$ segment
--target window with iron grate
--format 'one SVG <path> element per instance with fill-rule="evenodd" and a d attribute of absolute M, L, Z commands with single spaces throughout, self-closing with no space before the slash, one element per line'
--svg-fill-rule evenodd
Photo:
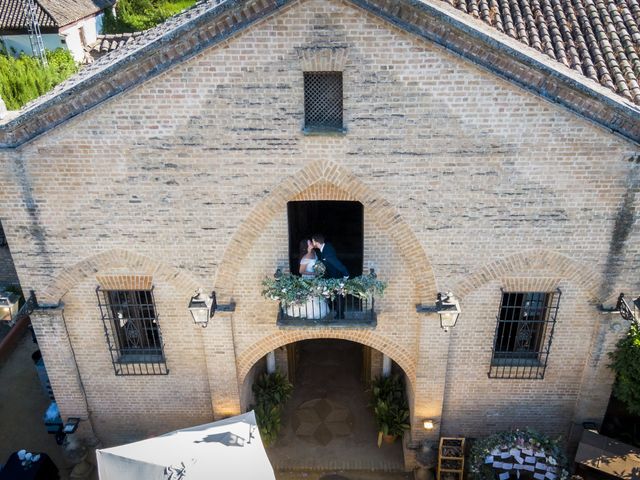
<path fill-rule="evenodd" d="M 97 294 L 104 328 L 114 368 L 116 375 L 164 375 L 168 373 L 164 356 L 162 339 L 152 290 L 104 290 L 98 287 Z"/>
<path fill-rule="evenodd" d="M 343 131 L 343 83 L 342 72 L 304 72 L 304 95 L 305 99 L 304 103 L 305 113 L 305 131 Z"/>
<path fill-rule="evenodd" d="M 488 374 L 490 378 L 543 379 L 545 373 L 558 311 L 561 293 L 558 289 L 556 292 L 502 292 L 501 304 L 498 315 L 494 341 L 491 366 Z"/>

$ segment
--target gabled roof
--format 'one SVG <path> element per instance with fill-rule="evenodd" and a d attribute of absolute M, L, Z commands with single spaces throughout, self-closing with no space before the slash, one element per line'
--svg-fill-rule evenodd
<path fill-rule="evenodd" d="M 640 105 L 640 28 L 640 5 L 638 0 L 445 0 L 451 5 L 463 12 L 484 22 L 499 31 L 542 53 Z"/>
<path fill-rule="evenodd" d="M 587 27 L 586 16 L 575 16 L 583 19 L 584 30 L 575 30 L 580 23 L 558 22 L 557 18 L 572 17 L 573 13 L 561 11 L 561 2 L 580 2 L 585 5 L 594 0 L 455 0 L 456 8 L 441 0 L 347 0 L 352 4 L 381 18 L 406 31 L 445 47 L 450 51 L 538 95 L 560 104 L 578 114 L 640 144 L 640 107 L 632 102 L 637 88 L 637 53 L 619 47 L 612 39 L 624 37 L 627 48 L 634 41 L 637 22 L 637 0 L 596 0 L 600 2 L 628 2 L 623 18 L 630 41 L 622 29 L 619 34 L 614 27 L 621 22 L 606 22 L 607 44 L 593 14 Z M 0 127 L 0 147 L 15 147 L 111 97 L 222 41 L 289 4 L 292 0 L 203 0 L 191 8 L 107 54 L 49 92 L 26 106 L 13 118 Z M 574 35 L 590 41 L 584 44 L 572 40 Z M 527 3 L 532 15 L 522 13 Z M 612 90 L 607 78 L 615 79 Z M 593 79 L 593 69 L 597 72 L 598 82 Z M 601 15 L 611 10 L 600 8 Z M 585 11 L 593 11 L 590 5 Z"/>
<path fill-rule="evenodd" d="M 115 3 L 115 0 L 34 0 L 38 20 L 41 28 L 58 28 L 63 27 L 75 21 L 101 11 Z M 24 0 L 0 0 L 0 30 L 24 30 L 28 28 L 28 21 L 24 12 Z"/>

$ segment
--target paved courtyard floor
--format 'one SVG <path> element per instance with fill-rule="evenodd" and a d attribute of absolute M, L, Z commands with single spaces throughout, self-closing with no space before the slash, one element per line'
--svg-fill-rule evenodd
<path fill-rule="evenodd" d="M 39 348 L 32 342 L 30 334 L 26 333 L 20 340 L 16 349 L 4 362 L 0 363 L 0 463 L 4 463 L 12 452 L 22 449 L 35 453 L 43 452 L 49 455 L 60 471 L 62 480 L 67 480 L 70 469 L 64 458 L 62 448 L 56 444 L 54 437 L 46 432 L 42 417 L 49 404 L 49 400 L 42 389 L 30 354 Z"/>
<path fill-rule="evenodd" d="M 377 430 L 372 410 L 368 405 L 369 397 L 361 380 L 362 350 L 359 344 L 339 340 L 301 341 L 297 345 L 299 355 L 293 393 L 282 414 L 283 426 L 277 442 L 266 450 L 274 469 L 327 471 L 332 470 L 401 472 L 403 468 L 402 448 L 399 441 L 391 445 L 383 444 L 381 448 L 377 447 Z M 344 475 L 346 479 L 356 479 L 361 477 Z"/>

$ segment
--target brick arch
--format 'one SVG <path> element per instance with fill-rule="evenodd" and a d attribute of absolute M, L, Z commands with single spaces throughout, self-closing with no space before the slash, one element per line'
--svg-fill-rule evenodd
<path fill-rule="evenodd" d="M 576 283 L 580 288 L 586 292 L 592 301 L 599 303 L 598 289 L 600 284 L 598 274 L 588 266 L 556 252 L 545 250 L 532 250 L 515 254 L 486 264 L 458 283 L 453 290 L 456 295 L 462 298 L 478 288 L 489 282 L 506 276 L 530 272 L 530 271 L 551 273 L 560 279 L 569 279 Z"/>
<path fill-rule="evenodd" d="M 185 297 L 185 303 L 189 297 L 199 286 L 197 282 L 187 274 L 165 264 L 145 256 L 125 250 L 113 249 L 84 259 L 74 265 L 63 270 L 42 292 L 38 292 L 38 300 L 42 303 L 58 303 L 70 289 L 88 277 L 94 277 L 100 272 L 114 268 L 126 268 L 135 274 L 150 274 L 155 279 L 163 280 L 175 286 Z"/>
<path fill-rule="evenodd" d="M 288 344 L 303 340 L 322 339 L 338 339 L 356 342 L 376 349 L 389 357 L 402 368 L 406 375 L 408 386 L 413 390 L 416 371 L 415 363 L 411 356 L 406 350 L 383 336 L 371 331 L 355 331 L 332 329 L 307 329 L 303 330 L 292 330 L 277 332 L 258 341 L 239 355 L 237 360 L 239 385 L 243 386 L 250 369 L 263 357 L 271 351 Z"/>
<path fill-rule="evenodd" d="M 435 277 L 431 264 L 417 237 L 392 204 L 374 190 L 363 183 L 353 174 L 331 161 L 311 163 L 296 174 L 286 178 L 262 201 L 256 206 L 234 234 L 226 249 L 215 279 L 215 289 L 222 298 L 231 296 L 237 273 L 245 262 L 247 255 L 255 241 L 275 216 L 285 210 L 287 202 L 293 200 L 351 200 L 361 202 L 376 225 L 383 229 L 392 240 L 411 270 L 416 290 L 417 301 L 423 303 L 433 303 L 437 292 Z"/>

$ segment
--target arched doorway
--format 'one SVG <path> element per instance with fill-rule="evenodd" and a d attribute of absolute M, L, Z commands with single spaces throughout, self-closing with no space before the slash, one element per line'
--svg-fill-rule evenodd
<path fill-rule="evenodd" d="M 276 362 L 279 369 L 287 373 L 294 386 L 293 395 L 284 408 L 282 415 L 282 427 L 277 441 L 267 449 L 273 468 L 372 470 L 401 471 L 404 467 L 403 452 L 400 439 L 389 445 L 377 446 L 377 430 L 368 389 L 371 378 L 382 374 L 383 354 L 375 349 L 353 341 L 323 338 L 297 341 L 280 348 L 276 355 Z M 261 369 L 266 368 L 266 361 L 260 360 L 254 368 Z M 394 373 L 404 374 L 400 368 L 392 362 Z M 254 375 L 248 375 L 247 381 L 253 381 Z"/>

